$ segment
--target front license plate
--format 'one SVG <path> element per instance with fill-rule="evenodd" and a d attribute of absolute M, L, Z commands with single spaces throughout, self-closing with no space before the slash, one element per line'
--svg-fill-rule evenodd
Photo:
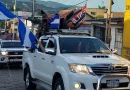
<path fill-rule="evenodd" d="M 107 80 L 106 84 L 107 82 L 107 87 L 110 88 L 115 88 L 119 87 L 119 80 Z"/>

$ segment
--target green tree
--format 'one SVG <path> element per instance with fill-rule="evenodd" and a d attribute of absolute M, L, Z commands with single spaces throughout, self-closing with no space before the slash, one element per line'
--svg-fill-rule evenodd
<path fill-rule="evenodd" d="M 98 8 L 101 9 L 106 9 L 106 6 L 102 6 L 98 5 Z"/>

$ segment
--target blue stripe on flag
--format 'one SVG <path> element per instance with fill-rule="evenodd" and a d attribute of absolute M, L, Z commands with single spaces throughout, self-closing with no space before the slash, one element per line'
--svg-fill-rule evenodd
<path fill-rule="evenodd" d="M 16 15 L 15 15 L 10 11 L 0 2 L 0 10 L 6 17 L 11 18 L 16 18 Z"/>
<path fill-rule="evenodd" d="M 50 25 L 50 29 L 58 29 L 60 24 L 60 15 L 59 14 L 49 20 Z"/>
<path fill-rule="evenodd" d="M 30 40 L 32 44 L 31 47 L 34 48 L 38 48 L 35 46 L 36 38 L 32 32 L 30 30 L 29 37 L 31 37 Z"/>
<path fill-rule="evenodd" d="M 50 28 L 52 29 L 56 29 L 59 28 L 59 24 L 51 24 Z"/>
<path fill-rule="evenodd" d="M 19 19 L 19 23 L 18 27 L 19 35 L 22 46 L 24 46 L 32 48 L 37 48 L 35 45 L 36 40 L 37 40 L 34 34 L 27 28 L 23 22 Z"/>
<path fill-rule="evenodd" d="M 23 22 L 19 19 L 18 32 L 19 30 L 19 37 L 21 41 L 22 46 L 24 43 L 25 36 L 26 32 L 26 28 Z"/>

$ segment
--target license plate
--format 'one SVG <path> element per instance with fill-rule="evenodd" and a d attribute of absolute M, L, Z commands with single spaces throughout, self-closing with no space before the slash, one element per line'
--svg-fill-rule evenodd
<path fill-rule="evenodd" d="M 8 61 L 13 62 L 21 61 L 22 60 L 16 59 L 11 59 Z"/>
<path fill-rule="evenodd" d="M 106 84 L 107 82 L 107 87 L 110 88 L 115 88 L 119 87 L 119 80 L 107 80 Z"/>

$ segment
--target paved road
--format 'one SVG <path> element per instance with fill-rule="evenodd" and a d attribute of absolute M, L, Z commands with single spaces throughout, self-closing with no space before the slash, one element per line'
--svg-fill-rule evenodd
<path fill-rule="evenodd" d="M 16 69 L 12 68 L 13 69 L 9 70 L 6 68 L 4 69 L 0 69 L 0 90 L 25 90 L 25 88 L 23 78 L 23 72 L 21 68 Z M 46 90 L 42 88 L 43 87 L 38 86 L 37 89 L 38 90 Z"/>
<path fill-rule="evenodd" d="M 23 72 L 21 68 L 16 69 L 12 68 L 13 69 L 9 70 L 6 68 L 2 69 L 0 69 L 0 90 L 25 90 L 25 88 L 23 78 Z M 37 90 L 43 90 L 43 87 L 42 89 L 39 85 L 37 88 Z"/>

